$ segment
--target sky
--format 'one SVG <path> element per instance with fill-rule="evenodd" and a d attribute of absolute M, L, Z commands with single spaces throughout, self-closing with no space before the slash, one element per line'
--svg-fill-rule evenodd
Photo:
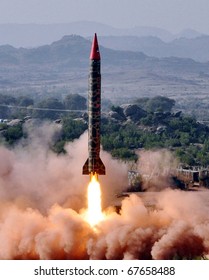
<path fill-rule="evenodd" d="M 203 33 L 209 33 L 209 0 L 0 0 L 0 23 L 66 23 L 86 20 L 104 23 L 115 27 L 122 28 L 138 26 L 153 26 L 163 28 L 174 33 L 182 31 L 184 29 L 191 28 Z"/>

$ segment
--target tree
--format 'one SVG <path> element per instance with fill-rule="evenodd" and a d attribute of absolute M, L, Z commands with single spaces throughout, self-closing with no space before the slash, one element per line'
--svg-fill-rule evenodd
<path fill-rule="evenodd" d="M 5 119 L 9 118 L 11 112 L 9 111 L 11 111 L 10 108 L 3 106 L 0 105 L 0 119 Z"/>
<path fill-rule="evenodd" d="M 65 109 L 72 110 L 86 110 L 87 106 L 86 98 L 85 98 L 78 94 L 70 94 L 66 96 L 64 100 L 64 105 Z"/>
<path fill-rule="evenodd" d="M 112 151 L 112 155 L 113 157 L 122 159 L 127 160 L 135 160 L 136 162 L 137 158 L 137 155 L 132 151 L 131 151 L 126 147 L 122 148 L 115 149 Z"/>
<path fill-rule="evenodd" d="M 153 112 L 159 111 L 166 112 L 171 112 L 171 111 L 175 104 L 175 100 L 162 96 L 158 96 L 151 98 L 147 103 L 146 109 L 148 110 L 146 111 Z"/>
<path fill-rule="evenodd" d="M 54 120 L 61 117 L 62 113 L 62 112 L 58 110 L 64 110 L 64 106 L 57 98 L 53 98 L 51 97 L 44 100 L 37 104 L 37 108 L 38 107 L 44 110 L 39 110 L 35 111 L 33 115 L 36 118 L 40 118 L 42 119 L 47 118 L 45 119 L 50 119 Z"/>
<path fill-rule="evenodd" d="M 0 94 L 0 104 L 10 105 L 14 105 L 16 103 L 16 99 L 13 97 L 9 95 Z"/>
<path fill-rule="evenodd" d="M 134 103 L 138 105 L 140 107 L 145 110 L 147 109 L 147 104 L 150 99 L 151 98 L 145 97 L 140 98 L 136 99 Z"/>
<path fill-rule="evenodd" d="M 4 137 L 7 142 L 11 145 L 13 144 L 23 136 L 23 132 L 22 125 L 20 124 L 18 125 L 9 127 L 3 134 Z"/>
<path fill-rule="evenodd" d="M 196 165 L 195 164 L 195 160 L 193 156 L 188 153 L 184 153 L 186 154 L 182 155 L 182 159 L 181 157 L 182 162 L 190 166 Z"/>
<path fill-rule="evenodd" d="M 63 127 L 62 131 L 63 135 L 63 139 L 66 141 L 71 141 L 75 139 L 80 137 L 80 136 L 87 128 L 87 124 L 82 121 L 78 120 L 74 120 L 69 118 L 65 118 L 64 120 L 63 118 Z"/>
<path fill-rule="evenodd" d="M 6 105 L 15 105 L 16 101 L 17 100 L 13 97 L 9 95 L 0 94 L 0 105 L 3 105 L 1 106 L 0 107 L 0 117 L 1 119 L 5 119 L 10 118 L 11 113 L 11 109 L 5 106 Z"/>
<path fill-rule="evenodd" d="M 17 105 L 26 107 L 31 106 L 34 104 L 34 100 L 32 98 L 25 96 L 21 96 L 16 99 L 16 103 Z"/>

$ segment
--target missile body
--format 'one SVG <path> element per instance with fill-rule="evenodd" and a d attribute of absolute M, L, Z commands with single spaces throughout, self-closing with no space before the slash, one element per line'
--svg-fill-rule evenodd
<path fill-rule="evenodd" d="M 101 84 L 100 61 L 100 55 L 98 43 L 97 39 L 97 35 L 95 34 L 92 45 L 90 56 L 90 71 L 89 75 L 88 98 L 88 147 L 89 157 L 85 163 L 83 167 L 83 175 L 93 174 L 97 173 L 95 174 L 105 175 L 105 167 L 103 163 L 100 158 L 100 133 L 101 111 Z"/>

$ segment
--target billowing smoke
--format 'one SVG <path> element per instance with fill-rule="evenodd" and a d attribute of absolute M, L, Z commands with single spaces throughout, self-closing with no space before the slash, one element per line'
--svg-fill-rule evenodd
<path fill-rule="evenodd" d="M 90 241 L 89 254 L 94 259 L 100 258 L 115 259 L 153 259 L 194 258 L 198 256 L 202 256 L 208 254 L 209 250 L 209 234 L 208 197 L 206 200 L 204 194 L 184 193 L 180 191 L 168 190 L 160 192 L 156 198 L 156 209 L 151 211 L 145 207 L 141 199 L 134 194 L 123 201 L 121 215 L 112 214 L 108 219 L 100 225 L 100 234 Z"/>
<path fill-rule="evenodd" d="M 208 192 L 185 192 L 168 189 L 155 193 L 155 208 L 145 207 L 143 199 L 134 194 L 122 201 L 121 213 L 117 213 L 111 208 L 105 208 L 114 204 L 115 194 L 127 187 L 127 165 L 112 159 L 106 152 L 102 152 L 101 157 L 106 166 L 107 175 L 99 178 L 102 186 L 105 210 L 107 217 L 94 230 L 85 220 L 82 213 L 86 207 L 86 189 L 90 177 L 82 175 L 82 167 L 87 157 L 87 134 L 82 135 L 78 140 L 66 145 L 67 155 L 56 155 L 49 148 L 59 132 L 59 127 L 47 124 L 38 128 L 30 127 L 26 129 L 30 134 L 29 138 L 10 151 L 7 147 L 0 146 L 0 259 L 155 259 L 194 258 L 198 256 L 205 256 L 209 254 L 209 205 Z"/>
<path fill-rule="evenodd" d="M 84 194 L 85 186 L 87 182 L 86 178 L 81 176 L 79 169 L 79 156 L 75 153 L 78 153 L 78 149 L 84 147 L 84 139 L 81 139 L 79 143 L 71 143 L 70 152 L 64 156 L 63 155 L 59 156 L 52 152 L 50 149 L 53 139 L 60 130 L 58 126 L 46 124 L 34 129 L 30 125 L 26 128 L 29 135 L 28 139 L 23 141 L 13 150 L 9 150 L 4 147 L 0 147 L 0 156 L 1 160 L 0 173 L 0 189 L 1 199 L 12 200 L 18 200 L 22 199 L 28 201 L 29 205 L 39 209 L 40 210 L 45 210 L 52 206 L 55 203 L 63 204 L 69 202 L 69 206 L 74 205 L 75 201 L 79 208 L 82 203 L 82 194 Z"/>
<path fill-rule="evenodd" d="M 143 184 L 143 188 L 145 189 L 154 190 L 160 190 L 165 189 L 165 188 L 170 186 L 171 182 L 171 179 L 172 175 L 175 175 L 175 171 L 178 165 L 178 162 L 171 152 L 165 149 L 160 149 L 162 150 L 151 150 L 145 151 L 143 150 L 138 153 L 139 159 L 138 170 L 142 177 Z"/>
<path fill-rule="evenodd" d="M 82 167 L 88 156 L 87 148 L 87 133 L 85 133 L 76 141 L 68 143 L 65 148 L 68 154 L 63 155 L 56 155 L 50 148 L 60 131 L 60 126 L 46 123 L 38 127 L 30 124 L 25 127 L 28 135 L 28 138 L 20 143 L 12 150 L 0 145 L 0 194 L 1 200 L 23 200 L 41 211 L 47 210 L 55 203 L 78 210 L 85 206 L 86 198 L 86 190 L 89 180 L 89 176 L 82 176 Z M 102 157 L 107 167 L 109 178 L 101 178 L 103 183 L 112 186 L 104 189 L 105 198 L 104 202 L 105 206 L 108 205 L 113 193 L 117 193 L 118 186 L 120 190 L 127 186 L 126 177 L 126 166 L 112 159 L 109 154 L 103 152 Z M 115 175 L 121 179 L 116 180 Z"/>

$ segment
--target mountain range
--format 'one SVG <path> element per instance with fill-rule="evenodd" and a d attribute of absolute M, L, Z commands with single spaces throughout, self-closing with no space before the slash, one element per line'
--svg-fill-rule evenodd
<path fill-rule="evenodd" d="M 129 36 L 101 36 L 100 39 L 101 44 L 106 47 L 111 49 L 128 51 L 142 52 L 147 55 L 156 57 L 160 58 L 167 57 L 190 58 L 197 61 L 201 62 L 205 62 L 209 61 L 209 36 L 204 35 L 194 38 L 182 38 L 176 39 L 170 42 L 165 42 L 160 39 L 156 37 L 150 36 L 145 37 Z"/>
<path fill-rule="evenodd" d="M 37 99 L 41 96 L 52 95 L 61 98 L 68 93 L 77 93 L 85 95 L 88 87 L 89 55 L 91 47 L 91 41 L 83 37 L 75 35 L 63 36 L 63 38 L 50 44 L 34 48 L 16 48 L 8 45 L 0 46 L 0 93 L 6 92 L 21 95 L 35 95 Z M 147 55 L 141 52 L 127 51 L 109 49 L 100 45 L 100 49 L 102 60 L 102 89 L 104 93 L 104 98 L 121 103 L 127 100 L 144 96 L 149 97 L 157 95 L 161 95 L 182 100 L 186 98 L 188 103 L 197 96 L 204 98 L 208 95 L 209 89 L 209 63 L 202 63 L 186 58 L 169 57 L 167 58 L 158 58 Z"/>
<path fill-rule="evenodd" d="M 170 42 L 171 41 L 182 37 L 190 39 L 198 37 L 204 35 L 194 30 L 190 29 L 184 30 L 177 34 L 173 34 L 165 29 L 155 27 L 141 26 L 137 26 L 130 28 L 116 28 L 109 25 L 104 24 L 96 22 L 84 21 L 77 22 L 66 23 L 48 24 L 0 24 L 0 45 L 9 44 L 15 47 L 34 47 L 46 44 L 49 44 L 57 40 L 66 35 L 76 34 L 85 37 L 92 36 L 96 31 L 99 36 L 128 36 L 147 37 L 151 36 L 156 37 L 166 42 Z"/>
<path fill-rule="evenodd" d="M 53 65 L 54 68 L 58 68 L 62 71 L 67 68 L 70 69 L 75 69 L 86 68 L 88 65 L 89 54 L 91 46 L 91 40 L 77 35 L 68 35 L 70 36 L 65 36 L 61 39 L 50 44 L 34 48 L 17 48 L 7 45 L 0 46 L 0 68 L 1 70 L 7 67 L 21 67 L 25 68 L 33 66 L 34 67 L 48 67 Z M 161 67 L 163 71 L 170 69 L 170 71 L 176 71 L 176 73 L 188 71 L 190 74 L 197 70 L 200 71 L 208 70 L 209 63 L 203 63 L 197 62 L 189 58 L 167 57 L 159 58 L 147 55 L 139 51 L 121 50 L 111 49 L 100 45 L 103 60 L 102 62 L 105 67 L 113 67 L 117 68 L 120 66 L 124 67 L 125 66 L 134 69 L 143 69 L 143 70 L 155 67 Z M 106 37 L 101 37 L 101 42 L 105 41 Z M 134 40 L 135 36 L 130 38 Z"/>
<path fill-rule="evenodd" d="M 54 24 L 0 24 L 0 45 L 10 45 L 16 48 L 29 48 L 33 49 L 38 46 L 49 45 L 63 37 L 73 34 L 77 34 L 90 40 L 96 31 L 100 40 L 100 44 L 105 47 L 117 50 L 140 52 L 142 52 L 147 55 L 160 58 L 173 56 L 183 58 L 190 58 L 200 62 L 205 62 L 209 61 L 209 36 L 190 29 L 184 30 L 178 34 L 173 34 L 164 29 L 153 27 L 144 27 L 140 26 L 131 28 L 123 29 L 115 28 L 111 26 L 99 23 L 81 21 L 81 22 Z"/>

